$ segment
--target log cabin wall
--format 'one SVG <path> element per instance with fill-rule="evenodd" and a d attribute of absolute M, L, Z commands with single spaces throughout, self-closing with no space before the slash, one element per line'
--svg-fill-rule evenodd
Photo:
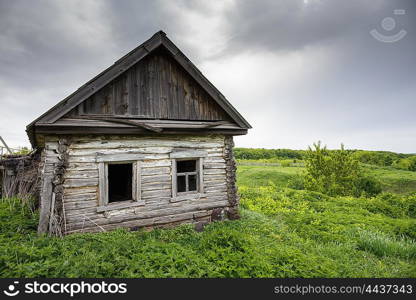
<path fill-rule="evenodd" d="M 206 223 L 225 215 L 228 211 L 236 208 L 235 181 L 235 166 L 232 155 L 232 137 L 221 135 L 189 136 L 118 136 L 112 135 L 103 137 L 97 136 L 72 136 L 67 151 L 67 163 L 63 177 L 63 221 L 62 230 L 64 234 L 79 232 L 96 232 L 105 231 L 120 227 L 130 228 L 168 226 L 180 223 Z M 130 153 L 140 154 L 140 177 L 139 181 L 141 197 L 144 205 L 96 212 L 100 202 L 99 171 L 98 155 L 124 155 Z M 196 197 L 191 195 L 179 201 L 173 200 L 172 181 L 173 168 L 171 154 L 181 150 L 203 152 L 207 154 L 203 159 L 203 192 Z M 61 141 L 55 136 L 46 136 L 43 157 L 43 182 L 52 181 L 55 166 L 61 162 L 58 149 Z"/>

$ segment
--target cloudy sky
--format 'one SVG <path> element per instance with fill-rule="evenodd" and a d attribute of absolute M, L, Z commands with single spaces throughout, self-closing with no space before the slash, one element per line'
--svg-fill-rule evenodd
<path fill-rule="evenodd" d="M 219 89 L 253 126 L 248 135 L 236 139 L 237 146 L 254 147 L 303 149 L 319 139 L 333 149 L 343 143 L 349 148 L 398 151 L 408 153 L 416 151 L 416 1 L 384 0 L 350 0 L 188 1 L 125 1 L 96 0 L 46 1 L 0 0 L 0 133 L 12 147 L 29 145 L 24 126 L 157 31 L 162 29 Z"/>

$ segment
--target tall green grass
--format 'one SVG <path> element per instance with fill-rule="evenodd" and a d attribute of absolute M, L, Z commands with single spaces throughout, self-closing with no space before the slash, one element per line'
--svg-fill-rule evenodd
<path fill-rule="evenodd" d="M 384 193 L 373 198 L 332 197 L 319 193 L 287 188 L 288 179 L 297 177 L 301 168 L 270 166 L 240 166 L 238 172 L 238 183 L 241 196 L 241 220 L 219 222 L 207 225 L 202 233 L 196 232 L 190 224 L 170 229 L 159 229 L 149 232 L 142 231 L 130 232 L 123 230 L 94 234 L 75 234 L 61 238 L 36 236 L 37 213 L 33 211 L 33 205 L 14 199 L 1 199 L 0 204 L 0 277 L 150 277 L 154 278 L 181 277 L 338 277 L 416 277 L 415 241 L 416 237 L 416 194 L 398 194 Z"/>
<path fill-rule="evenodd" d="M 379 257 L 397 257 L 405 259 L 416 259 L 416 244 L 413 240 L 402 237 L 398 238 L 394 238 L 381 232 L 375 231 L 367 231 L 363 230 L 358 233 L 357 245 L 359 249 L 370 252 L 374 254 Z"/>

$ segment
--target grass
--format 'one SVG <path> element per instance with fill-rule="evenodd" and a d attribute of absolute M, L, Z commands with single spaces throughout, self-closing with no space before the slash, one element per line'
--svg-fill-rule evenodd
<path fill-rule="evenodd" d="M 248 161 L 240 160 L 239 163 L 237 180 L 239 185 L 252 187 L 261 186 L 266 186 L 272 183 L 278 186 L 287 187 L 289 181 L 301 175 L 305 168 L 301 166 L 292 167 L 286 167 L 280 166 L 267 162 L 263 163 L 250 160 Z M 387 192 L 399 194 L 405 194 L 416 191 L 416 172 L 401 170 L 390 167 L 383 167 L 365 164 L 363 166 L 366 172 L 380 180 L 384 192 Z"/>
<path fill-rule="evenodd" d="M 404 170 L 400 170 L 390 167 L 382 167 L 370 165 L 365 165 L 368 173 L 376 177 L 381 181 L 384 191 L 388 192 L 397 193 L 401 194 L 416 191 L 416 172 L 408 171 Z"/>
<path fill-rule="evenodd" d="M 374 198 L 331 197 L 318 193 L 287 188 L 287 181 L 298 176 L 303 168 L 268 165 L 243 165 L 238 168 L 238 183 L 241 196 L 241 220 L 209 224 L 201 234 L 194 231 L 192 226 L 186 225 L 171 229 L 160 229 L 149 232 L 129 232 L 125 230 L 94 234 L 74 234 L 64 238 L 40 237 L 36 236 L 37 213 L 30 210 L 31 203 L 23 203 L 17 199 L 0 200 L 0 277 L 199 277 L 416 277 L 416 190 L 413 186 L 413 174 L 404 171 L 381 168 L 367 168 L 382 180 L 385 189 L 389 186 L 401 193 L 384 193 Z M 405 191 L 395 185 L 403 180 L 410 182 Z"/>
<path fill-rule="evenodd" d="M 381 232 L 361 231 L 358 237 L 358 248 L 372 253 L 379 257 L 398 257 L 406 259 L 416 259 L 416 243 L 412 241 L 407 240 L 404 238 L 393 238 Z"/>
<path fill-rule="evenodd" d="M 279 186 L 286 186 L 289 180 L 294 177 L 298 176 L 302 172 L 304 168 L 300 167 L 287 167 L 264 165 L 247 165 L 243 163 L 238 165 L 238 171 L 237 182 L 239 186 L 246 186 L 250 187 L 267 186 L 273 184 Z"/>

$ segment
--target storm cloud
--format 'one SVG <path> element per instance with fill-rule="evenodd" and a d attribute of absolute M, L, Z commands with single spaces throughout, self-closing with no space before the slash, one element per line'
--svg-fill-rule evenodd
<path fill-rule="evenodd" d="M 416 152 L 416 78 L 415 74 L 416 60 L 416 3 L 412 1 L 354 0 L 212 1 L 12 1 L 0 0 L 0 133 L 13 147 L 29 145 L 24 129 L 27 124 L 161 28 L 220 90 L 253 126 L 248 135 L 236 138 L 236 146 L 276 148 L 303 148 L 320 139 L 331 148 L 345 142 L 347 148 L 390 150 L 401 152 Z M 374 29 L 388 38 L 405 29 L 406 35 L 396 42 L 386 43 L 374 38 L 369 32 Z"/>

